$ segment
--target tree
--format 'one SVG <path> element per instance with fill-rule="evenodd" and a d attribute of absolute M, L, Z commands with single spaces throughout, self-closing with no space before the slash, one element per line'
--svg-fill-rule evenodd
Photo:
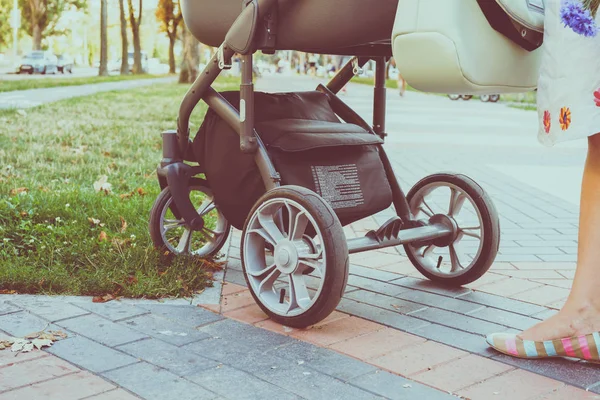
<path fill-rule="evenodd" d="M 121 64 L 120 71 L 121 75 L 125 75 L 129 74 L 129 63 L 128 48 L 127 27 L 127 23 L 124 2 L 124 0 L 119 0 L 120 10 L 120 19 L 121 35 L 122 49 Z"/>
<path fill-rule="evenodd" d="M 12 18 L 12 6 L 13 2 L 10 0 L 0 0 L 0 49 L 6 46 L 10 43 L 12 35 L 12 26 L 11 22 Z"/>
<path fill-rule="evenodd" d="M 155 14 L 157 19 L 161 25 L 161 32 L 165 32 L 169 39 L 169 73 L 173 74 L 176 73 L 176 69 L 174 52 L 174 48 L 177 38 L 178 28 L 182 20 L 182 15 L 180 5 L 178 0 L 159 0 Z"/>
<path fill-rule="evenodd" d="M 142 4 L 143 0 L 139 0 L 138 17 L 136 21 L 135 12 L 132 0 L 128 0 L 130 23 L 132 31 L 134 52 L 134 57 L 133 74 L 140 74 L 144 72 L 142 67 L 141 52 L 140 33 L 139 29 L 141 24 L 142 16 Z"/>
<path fill-rule="evenodd" d="M 200 58 L 199 43 L 187 28 L 184 27 L 183 32 L 183 59 L 182 61 L 179 79 L 179 83 L 193 83 L 198 75 Z"/>
<path fill-rule="evenodd" d="M 108 76 L 108 69 L 107 67 L 108 61 L 107 59 L 108 55 L 107 46 L 108 48 L 107 40 L 108 42 L 107 33 L 107 22 L 108 18 L 107 7 L 107 0 L 101 0 L 100 25 L 100 59 L 99 76 Z"/>
<path fill-rule="evenodd" d="M 86 6 L 86 0 L 18 0 L 22 11 L 22 26 L 27 33 L 33 38 L 33 50 L 41 50 L 43 37 L 64 34 L 64 32 L 56 30 L 56 26 L 63 12 L 67 11 L 73 8 L 82 8 Z"/>

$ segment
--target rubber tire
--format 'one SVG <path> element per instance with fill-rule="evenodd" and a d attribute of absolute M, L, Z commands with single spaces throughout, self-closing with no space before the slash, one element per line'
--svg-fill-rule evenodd
<path fill-rule="evenodd" d="M 460 99 L 462 97 L 459 95 L 448 95 L 448 96 L 452 101 L 456 101 Z"/>
<path fill-rule="evenodd" d="M 241 242 L 241 257 L 243 273 L 248 287 L 257 305 L 274 321 L 288 327 L 303 328 L 313 325 L 323 320 L 335 310 L 344 294 L 348 278 L 349 268 L 349 255 L 345 235 L 339 219 L 329 204 L 314 192 L 303 187 L 289 185 L 270 190 L 257 201 L 245 222 Z M 323 243 L 326 249 L 326 258 L 325 262 L 327 267 L 323 287 L 318 299 L 308 311 L 301 315 L 290 317 L 285 317 L 275 314 L 262 304 L 256 295 L 247 276 L 244 253 L 244 244 L 248 225 L 252 216 L 261 204 L 273 198 L 286 198 L 294 201 L 306 208 L 314 219 L 323 236 Z"/>
<path fill-rule="evenodd" d="M 498 94 L 494 95 L 490 95 L 490 101 L 493 103 L 495 103 L 499 101 L 500 99 L 500 95 L 496 95 Z"/>
<path fill-rule="evenodd" d="M 411 262 L 420 273 L 432 281 L 440 283 L 449 286 L 461 286 L 476 281 L 488 271 L 496 257 L 500 243 L 500 224 L 497 211 L 492 200 L 485 190 L 469 177 L 461 174 L 455 174 L 443 173 L 441 174 L 433 174 L 421 180 L 414 185 L 408 193 L 406 197 L 409 204 L 418 191 L 423 187 L 434 182 L 447 182 L 459 187 L 472 198 L 482 217 L 484 241 L 481 253 L 474 266 L 466 273 L 460 276 L 444 278 L 433 274 L 421 267 L 409 250 L 409 245 L 404 245 L 405 251 Z"/>
<path fill-rule="evenodd" d="M 461 96 L 463 100 L 467 101 L 472 99 L 473 97 L 473 95 L 463 95 Z"/>
<path fill-rule="evenodd" d="M 42 75 L 46 75 L 47 69 L 45 66 L 41 73 Z"/>
<path fill-rule="evenodd" d="M 490 102 L 491 96 L 486 94 L 480 96 L 480 100 L 483 102 Z"/>
<path fill-rule="evenodd" d="M 153 243 L 156 248 L 162 251 L 168 250 L 162 238 L 160 230 L 160 222 L 162 211 L 172 196 L 168 187 L 163 189 L 155 201 L 150 212 L 149 229 L 150 235 Z M 221 243 L 212 251 L 207 254 L 204 258 L 210 258 L 216 256 L 226 242 L 231 231 L 231 227 L 228 221 L 226 229 L 226 233 Z M 200 189 L 206 189 L 206 188 L 199 186 Z"/>

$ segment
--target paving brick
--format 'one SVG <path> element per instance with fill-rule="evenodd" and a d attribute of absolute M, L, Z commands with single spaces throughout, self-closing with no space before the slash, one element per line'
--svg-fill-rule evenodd
<path fill-rule="evenodd" d="M 343 355 L 331 350 L 319 347 L 303 342 L 294 342 L 281 346 L 269 352 L 279 357 L 290 360 L 293 362 L 345 381 L 350 382 L 356 377 L 376 370 L 376 368 L 366 363 Z"/>
<path fill-rule="evenodd" d="M 118 349 L 134 357 L 138 360 L 142 360 L 150 364 L 161 367 L 169 371 L 178 376 L 183 377 L 194 375 L 208 369 L 216 367 L 219 363 L 202 356 L 181 348 L 156 339 L 149 339 L 123 345 L 118 347 Z"/>
<path fill-rule="evenodd" d="M 148 311 L 130 304 L 115 301 L 105 303 L 79 302 L 73 304 L 84 310 L 101 316 L 111 321 L 116 321 L 148 313 Z"/>
<path fill-rule="evenodd" d="M 493 308 L 487 307 L 469 314 L 470 316 L 509 327 L 521 330 L 525 330 L 539 322 L 539 320 L 534 318 L 524 316 L 510 312 Z"/>
<path fill-rule="evenodd" d="M 592 386 L 600 381 L 600 371 L 596 365 L 582 362 L 577 362 L 562 358 L 546 359 L 541 361 L 515 358 L 507 356 L 499 353 L 494 359 L 530 372 L 570 384 L 584 389 Z"/>
<path fill-rule="evenodd" d="M 243 400 L 266 399 L 280 399 L 284 400 L 301 399 L 298 396 L 263 380 L 255 377 L 248 373 L 225 365 L 216 368 L 212 368 L 204 371 L 194 376 L 190 376 L 189 379 L 218 394 L 226 398 Z"/>
<path fill-rule="evenodd" d="M 354 275 L 350 275 L 348 279 L 348 284 L 363 289 L 391 296 L 394 296 L 407 291 L 407 289 L 403 287 L 380 281 L 366 278 L 359 276 Z"/>
<path fill-rule="evenodd" d="M 460 395 L 473 400 L 503 399 L 520 400 L 530 399 L 550 392 L 563 386 L 561 382 L 540 376 L 526 371 L 519 370 L 515 370 L 507 373 L 490 379 L 481 383 L 472 386 L 457 393 Z"/>
<path fill-rule="evenodd" d="M 460 297 L 460 299 L 478 304 L 500 309 L 528 316 L 534 314 L 542 312 L 547 310 L 547 308 L 540 306 L 515 300 L 483 292 L 476 291 Z"/>
<path fill-rule="evenodd" d="M 495 259 L 496 262 L 506 262 L 510 263 L 515 262 L 537 262 L 542 261 L 541 258 L 531 254 L 498 254 Z M 554 256 L 546 256 L 549 257 L 557 257 L 553 255 Z"/>
<path fill-rule="evenodd" d="M 381 356 L 389 352 L 398 350 L 402 348 L 425 342 L 426 339 L 416 336 L 391 328 L 385 328 L 385 329 L 344 341 L 333 344 L 330 348 L 340 352 L 362 360 L 367 360 Z"/>
<path fill-rule="evenodd" d="M 393 311 L 399 312 L 405 314 L 426 308 L 427 306 L 420 304 L 399 299 L 394 297 L 388 296 L 373 292 L 364 290 L 360 290 L 349 293 L 344 297 L 346 298 L 354 300 Z"/>
<path fill-rule="evenodd" d="M 417 345 L 391 352 L 383 356 L 371 360 L 370 363 L 403 376 L 410 376 L 427 370 L 435 366 L 467 355 L 468 353 L 432 341 L 428 341 Z"/>
<path fill-rule="evenodd" d="M 491 349 L 486 342 L 484 337 L 459 330 L 436 324 L 431 324 L 413 332 L 415 335 L 466 351 L 488 357 L 496 355 L 497 353 Z M 502 332 L 507 332 L 505 328 Z"/>
<path fill-rule="evenodd" d="M 576 245 L 578 241 L 568 240 L 547 240 L 549 241 L 541 240 L 534 240 L 532 241 L 516 241 L 520 246 L 527 247 L 533 247 L 552 246 L 556 247 L 565 246 L 569 246 Z"/>
<path fill-rule="evenodd" d="M 358 265 L 350 265 L 350 274 L 353 275 L 360 276 L 368 278 L 382 281 L 387 282 L 400 278 L 400 274 L 389 272 L 383 270 L 366 267 Z M 395 256 L 401 261 L 401 256 L 397 255 Z"/>
<path fill-rule="evenodd" d="M 116 389 L 104 393 L 87 398 L 84 400 L 139 400 L 139 397 L 133 395 L 126 391 L 122 389 Z"/>
<path fill-rule="evenodd" d="M 533 314 L 532 317 L 537 319 L 544 320 L 549 318 L 557 314 L 559 312 L 556 310 L 550 309 L 546 309 L 546 310 L 539 313 Z"/>
<path fill-rule="evenodd" d="M 225 277 L 224 280 L 229 283 L 233 283 L 242 286 L 247 286 L 243 273 L 241 271 L 234 269 L 227 268 L 225 273 Z"/>
<path fill-rule="evenodd" d="M 447 391 L 454 392 L 506 372 L 514 368 L 505 364 L 476 355 L 470 355 L 438 366 L 428 371 L 413 376 L 410 378 L 436 388 Z"/>
<path fill-rule="evenodd" d="M 458 296 L 463 295 L 471 291 L 470 289 L 462 287 L 458 287 L 444 286 L 438 283 L 434 282 L 424 279 L 413 278 L 409 277 L 405 277 L 392 281 L 393 284 L 408 288 L 442 295 L 450 297 L 454 297 Z"/>
<path fill-rule="evenodd" d="M 86 315 L 83 316 L 59 322 L 58 325 L 102 344 L 109 346 L 115 346 L 148 337 L 126 327 L 100 317 L 96 315 Z"/>
<path fill-rule="evenodd" d="M 40 331 L 49 325 L 47 321 L 26 311 L 24 311 L 0 316 L 0 326 L 2 330 L 15 337 L 22 337 L 31 333 Z"/>
<path fill-rule="evenodd" d="M 577 260 L 577 254 L 565 254 L 563 255 L 539 255 L 539 258 L 546 262 L 576 262 Z"/>
<path fill-rule="evenodd" d="M 383 371 L 376 371 L 353 379 L 352 384 L 376 394 L 392 400 L 412 400 L 416 399 L 439 400 L 445 400 L 456 399 L 456 397 L 450 395 L 434 389 L 414 382 L 399 376 Z"/>
<path fill-rule="evenodd" d="M 0 301 L 0 316 L 3 315 L 21 311 L 22 309 L 10 303 L 2 301 Z"/>
<path fill-rule="evenodd" d="M 569 279 L 561 278 L 563 279 L 531 279 L 532 281 L 544 284 L 545 285 L 553 286 L 565 289 L 571 290 L 571 289 L 573 285 L 573 281 Z"/>
<path fill-rule="evenodd" d="M 600 400 L 600 395 L 590 392 L 571 386 L 563 386 L 549 393 L 543 395 L 543 400 L 565 400 L 565 399 L 572 400 Z M 542 400 L 540 396 L 539 400 Z"/>
<path fill-rule="evenodd" d="M 79 370 L 66 362 L 55 357 L 44 357 L 28 361 L 7 366 L 0 369 L 0 392 L 28 385 L 54 378 L 74 373 Z"/>
<path fill-rule="evenodd" d="M 499 262 L 496 259 L 490 268 L 490 271 L 492 271 L 496 273 L 499 273 L 503 271 L 512 270 L 516 270 L 516 268 L 512 263 L 508 262 Z M 538 259 L 538 263 L 542 261 Z"/>
<path fill-rule="evenodd" d="M 239 252 L 236 252 L 236 253 L 230 256 L 227 261 L 227 267 L 228 271 L 230 269 L 239 271 L 243 271 L 243 269 L 241 261 L 239 257 Z"/>
<path fill-rule="evenodd" d="M 409 291 L 398 296 L 399 298 L 424 305 L 430 307 L 434 307 L 465 314 L 481 308 L 481 305 L 465 301 L 460 299 L 456 299 L 436 294 L 418 291 Z"/>
<path fill-rule="evenodd" d="M 309 329 L 297 330 L 291 333 L 292 336 L 298 339 L 325 346 L 372 332 L 383 329 L 382 325 L 363 319 L 354 317 L 350 317 L 325 324 L 318 324 Z"/>
<path fill-rule="evenodd" d="M 131 328 L 139 333 L 140 338 L 150 336 L 174 345 L 180 346 L 191 343 L 195 341 L 207 338 L 208 335 L 197 330 L 190 326 L 174 322 L 153 314 L 149 314 L 120 322 L 123 327 Z M 119 343 L 122 344 L 132 341 L 130 340 Z"/>
<path fill-rule="evenodd" d="M 342 299 L 338 307 L 339 311 L 345 312 L 383 325 L 400 329 L 404 331 L 411 332 L 419 328 L 429 325 L 430 323 L 422 320 L 366 304 L 361 303 L 348 299 Z"/>
<path fill-rule="evenodd" d="M 108 372 L 103 375 L 117 384 L 147 400 L 162 400 L 167 399 L 190 400 L 196 400 L 213 399 L 218 396 L 211 392 L 194 383 L 188 381 L 158 367 L 142 362 L 136 364 Z"/>
<path fill-rule="evenodd" d="M 475 281 L 469 284 L 463 285 L 463 286 L 472 290 L 476 289 L 481 286 L 491 283 L 496 282 L 507 279 L 509 277 L 501 274 L 506 271 L 495 271 L 493 272 L 489 271 L 481 277 Z M 515 270 L 505 272 L 509 273 Z"/>
<path fill-rule="evenodd" d="M 527 255 L 531 254 L 540 255 L 558 255 L 565 254 L 556 247 L 548 246 L 542 247 L 501 247 L 499 254 L 508 255 Z"/>
<path fill-rule="evenodd" d="M 185 326 L 192 327 L 198 327 L 224 319 L 221 316 L 197 306 L 185 305 L 187 306 L 175 306 L 164 304 L 150 304 L 150 305 L 139 306 L 148 311 L 152 312 L 153 315 L 159 316 Z"/>
<path fill-rule="evenodd" d="M 478 288 L 478 291 L 482 291 L 487 293 L 494 294 L 501 296 L 510 297 L 518 293 L 528 291 L 541 286 L 540 284 L 521 279 L 511 278 L 512 279 L 505 280 L 487 285 L 482 286 Z"/>
<path fill-rule="evenodd" d="M 497 271 L 498 274 L 501 274 L 507 277 L 512 277 L 522 279 L 564 279 L 564 277 L 554 270 L 547 270 L 538 269 L 534 270 L 515 270 Z"/>
<path fill-rule="evenodd" d="M 247 287 L 245 286 L 238 285 L 233 283 L 229 283 L 225 282 L 223 286 L 222 293 L 223 296 L 247 290 Z"/>
<path fill-rule="evenodd" d="M 570 290 L 552 286 L 542 286 L 540 287 L 534 288 L 518 294 L 511 296 L 512 298 L 523 301 L 535 304 L 543 305 L 550 304 L 568 297 Z"/>
<path fill-rule="evenodd" d="M 50 299 L 43 297 L 38 298 L 26 297 L 10 301 L 15 305 L 43 318 L 51 322 L 53 322 L 86 314 L 90 312 L 74 306 L 63 301 Z"/>
<path fill-rule="evenodd" d="M 45 352 L 39 351 L 33 351 L 25 353 L 20 353 L 16 354 L 9 350 L 0 351 L 0 368 L 15 364 L 24 362 L 35 359 L 46 357 L 49 355 Z M 2 340 L 4 336 L 0 336 L 0 340 Z"/>
<path fill-rule="evenodd" d="M 265 320 L 269 318 L 262 310 L 258 305 L 254 304 L 249 306 L 231 311 L 224 314 L 225 317 L 234 319 L 243 322 L 251 324 Z"/>
<path fill-rule="evenodd" d="M 491 332 L 497 332 L 505 330 L 504 326 L 474 318 L 445 310 L 433 308 L 429 308 L 411 314 L 411 316 L 417 317 L 436 324 L 442 325 L 475 334 L 485 335 Z"/>
<path fill-rule="evenodd" d="M 68 338 L 54 343 L 47 351 L 81 368 L 97 373 L 125 366 L 136 362 L 136 359 L 106 346 L 100 344 L 81 336 L 73 336 Z"/>
<path fill-rule="evenodd" d="M 48 399 L 73 400 L 77 400 L 105 392 L 116 387 L 103 379 L 88 372 L 83 371 L 54 379 L 0 394 L 0 400 Z"/>
<path fill-rule="evenodd" d="M 224 313 L 255 304 L 255 301 L 251 294 L 250 290 L 246 290 L 246 291 L 235 293 L 228 295 L 222 297 L 221 304 L 221 311 Z"/>

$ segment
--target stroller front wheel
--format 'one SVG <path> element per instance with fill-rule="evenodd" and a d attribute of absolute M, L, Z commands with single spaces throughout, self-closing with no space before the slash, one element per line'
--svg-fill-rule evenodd
<path fill-rule="evenodd" d="M 296 186 L 284 186 L 270 191 L 258 200 L 246 221 L 242 236 L 241 256 L 244 275 L 255 301 L 271 319 L 286 326 L 301 328 L 312 325 L 326 318 L 337 306 L 344 292 L 348 276 L 348 249 L 344 233 L 338 218 L 330 206 L 317 194 L 305 188 Z"/>
<path fill-rule="evenodd" d="M 175 206 L 172 196 L 168 187 L 163 190 L 157 198 L 152 208 L 149 225 L 151 237 L 155 247 L 176 255 L 184 254 L 207 258 L 216 256 L 227 240 L 230 230 L 230 225 L 221 212 L 216 208 L 212 192 L 207 186 L 191 186 L 190 191 L 190 198 L 195 205 L 203 221 L 202 228 L 198 230 L 193 230 L 187 226 Z"/>

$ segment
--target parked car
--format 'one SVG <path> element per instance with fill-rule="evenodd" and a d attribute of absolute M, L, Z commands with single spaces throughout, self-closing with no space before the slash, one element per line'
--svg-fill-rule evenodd
<path fill-rule="evenodd" d="M 51 53 L 40 51 L 32 51 L 23 57 L 17 69 L 17 73 L 30 73 L 28 74 L 39 73 L 43 74 L 52 73 L 58 73 L 58 60 L 56 56 Z"/>
<path fill-rule="evenodd" d="M 74 62 L 72 58 L 67 55 L 62 54 L 64 55 L 58 55 L 57 60 L 58 58 L 58 65 L 57 63 L 58 72 L 64 73 L 69 72 L 67 73 L 71 73 L 73 72 Z"/>

